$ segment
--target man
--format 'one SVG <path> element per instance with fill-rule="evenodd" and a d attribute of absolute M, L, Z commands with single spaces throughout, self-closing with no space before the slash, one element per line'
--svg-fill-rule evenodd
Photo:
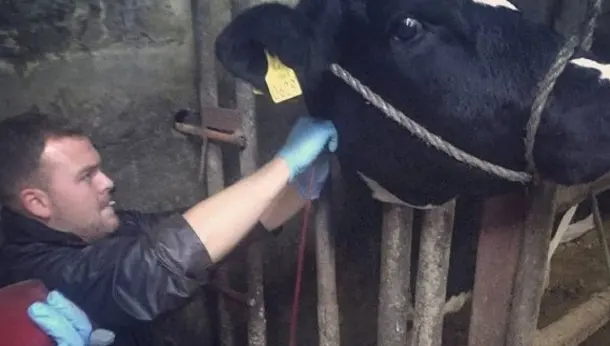
<path fill-rule="evenodd" d="M 164 218 L 132 211 L 114 211 L 111 195 L 113 183 L 101 170 L 101 159 L 88 138 L 78 131 L 48 115 L 29 112 L 7 119 L 0 123 L 0 181 L 1 227 L 5 237 L 5 244 L 0 250 L 0 266 L 5 277 L 4 284 L 35 278 L 42 280 L 49 289 L 59 291 L 81 308 L 100 327 L 116 332 L 116 345 L 151 344 L 142 336 L 147 336 L 150 323 L 163 313 L 179 308 L 207 281 L 209 269 L 227 255 L 253 228 L 275 229 L 299 211 L 307 198 L 315 198 L 328 174 L 328 163 L 321 154 L 327 149 L 334 152 L 339 141 L 332 123 L 316 121 L 305 117 L 298 120 L 284 145 L 273 159 L 254 173 L 220 192 L 200 202 L 182 214 L 176 213 Z M 315 182 L 312 196 L 304 195 L 307 170 L 314 161 Z"/>

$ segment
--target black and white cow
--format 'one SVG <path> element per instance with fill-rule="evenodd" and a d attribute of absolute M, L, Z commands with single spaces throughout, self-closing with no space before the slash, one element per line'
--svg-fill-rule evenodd
<path fill-rule="evenodd" d="M 311 115 L 332 120 L 339 132 L 339 145 L 336 155 L 344 172 L 355 174 L 374 191 L 374 197 L 385 202 L 407 205 L 422 209 L 439 205 L 457 196 L 488 196 L 508 191 L 521 186 L 464 164 L 429 146 L 383 114 L 328 70 L 330 64 L 337 63 L 390 103 L 433 133 L 474 156 L 516 171 L 526 171 L 524 140 L 526 127 L 538 83 L 550 67 L 565 40 L 548 27 L 530 21 L 509 1 L 457 0 L 301 0 L 294 8 L 276 3 L 259 5 L 242 12 L 222 32 L 216 40 L 216 55 L 227 70 L 268 94 L 265 77 L 267 66 L 264 50 L 278 57 L 282 62 L 296 71 L 303 91 L 303 97 Z M 610 66 L 599 63 L 594 56 L 584 52 L 577 52 L 557 82 L 544 113 L 535 139 L 534 160 L 542 178 L 566 185 L 591 182 L 610 170 Z M 456 239 L 466 245 L 473 243 L 465 222 L 456 222 Z"/>

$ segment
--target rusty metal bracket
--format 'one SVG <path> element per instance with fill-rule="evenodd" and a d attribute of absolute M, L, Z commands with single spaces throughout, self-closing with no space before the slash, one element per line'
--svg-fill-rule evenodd
<path fill-rule="evenodd" d="M 179 132 L 184 134 L 196 136 L 214 141 L 238 146 L 241 150 L 245 148 L 247 144 L 246 138 L 241 127 L 241 121 L 239 113 L 237 110 L 213 107 L 204 107 L 202 110 L 205 124 L 199 124 L 201 118 L 199 113 L 188 109 L 180 109 L 174 116 L 174 123 L 173 128 Z"/>

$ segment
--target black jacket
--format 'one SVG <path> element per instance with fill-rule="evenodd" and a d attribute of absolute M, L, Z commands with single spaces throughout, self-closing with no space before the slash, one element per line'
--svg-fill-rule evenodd
<path fill-rule="evenodd" d="M 142 336 L 147 335 L 150 322 L 160 315 L 183 305 L 208 279 L 208 270 L 211 265 L 209 254 L 196 235 L 180 214 L 175 214 L 159 220 L 154 215 L 128 211 L 117 212 L 121 222 L 119 229 L 110 236 L 91 244 L 86 244 L 74 235 L 55 231 L 38 222 L 4 208 L 1 213 L 0 227 L 4 235 L 4 243 L 0 249 L 0 286 L 32 278 L 41 279 L 49 289 L 59 290 L 81 307 L 97 326 L 115 331 L 117 337 L 115 346 L 145 344 L 150 345 L 150 340 L 143 340 Z"/>

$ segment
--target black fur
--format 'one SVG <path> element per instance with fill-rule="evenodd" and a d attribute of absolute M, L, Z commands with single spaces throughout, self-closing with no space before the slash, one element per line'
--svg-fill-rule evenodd
<path fill-rule="evenodd" d="M 219 59 L 228 70 L 265 91 L 263 46 L 296 70 L 305 90 L 304 96 L 311 115 L 332 119 L 339 132 L 340 143 L 337 155 L 345 169 L 363 172 L 406 202 L 416 205 L 441 204 L 458 195 L 469 194 L 486 196 L 506 191 L 519 185 L 466 165 L 427 145 L 387 118 L 326 69 L 330 63 L 337 62 L 397 108 L 433 132 L 458 147 L 478 157 L 514 170 L 525 171 L 523 137 L 537 83 L 552 63 L 562 42 L 561 37 L 547 27 L 528 21 L 518 12 L 465 1 L 425 0 L 376 0 L 302 0 L 296 9 L 277 4 L 264 4 L 243 12 L 222 32 L 217 41 L 216 50 Z M 594 88 L 596 75 L 579 67 L 569 66 L 552 95 L 536 138 L 535 161 L 543 177 L 565 185 L 590 182 L 610 170 L 610 114 L 601 95 L 610 92 L 610 86 Z M 414 39 L 401 39 L 396 36 L 404 33 L 401 23 L 406 16 L 416 20 L 423 26 Z"/>
<path fill-rule="evenodd" d="M 216 56 L 229 71 L 261 90 L 267 91 L 264 80 L 266 65 L 263 49 L 267 50 L 296 71 L 304 90 L 304 96 L 310 115 L 332 120 L 339 132 L 339 146 L 336 153 L 345 174 L 363 173 L 406 202 L 416 206 L 438 205 L 458 196 L 468 199 L 502 193 L 521 186 L 464 164 L 427 145 L 381 113 L 327 69 L 335 61 L 405 114 L 454 145 L 478 157 L 514 170 L 524 171 L 526 167 L 524 143 L 525 129 L 538 82 L 550 67 L 563 42 L 562 38 L 549 28 L 529 21 L 519 12 L 500 7 L 492 7 L 464 0 L 302 0 L 295 9 L 279 4 L 263 4 L 242 12 L 222 31 L 216 42 Z M 610 83 L 600 84 L 595 72 L 571 65 L 560 78 L 543 115 L 536 141 L 534 156 L 542 177 L 564 185 L 589 182 L 610 171 L 610 112 L 605 95 L 609 95 Z M 477 221 L 462 210 L 456 220 L 450 280 L 448 295 L 471 288 L 478 227 Z M 402 25 L 405 18 L 413 18 L 422 30 Z"/>

